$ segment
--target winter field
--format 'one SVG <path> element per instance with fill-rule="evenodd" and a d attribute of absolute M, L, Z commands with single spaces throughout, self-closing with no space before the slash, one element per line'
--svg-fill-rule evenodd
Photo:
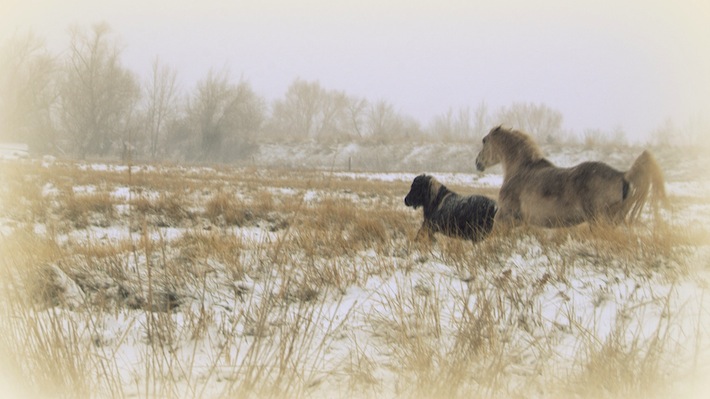
<path fill-rule="evenodd" d="M 425 171 L 459 193 L 495 196 L 502 179 L 499 167 L 484 175 L 473 172 L 474 150 L 470 149 L 469 164 L 459 173 L 428 168 L 395 173 L 351 172 L 341 166 L 320 168 L 195 166 L 82 162 L 14 157 L 0 161 L 2 184 L 0 191 L 0 378 L 2 397 L 223 398 L 622 398 L 706 397 L 710 383 L 710 182 L 707 155 L 681 156 L 671 149 L 654 152 L 665 173 L 672 209 L 663 209 L 661 223 L 647 212 L 640 224 L 592 229 L 587 226 L 553 230 L 521 227 L 504 236 L 496 234 L 479 244 L 438 236 L 434 244 L 413 241 L 423 216 L 402 203 L 414 176 Z M 617 151 L 573 151 L 550 153 L 550 160 L 564 167 L 588 159 L 602 160 L 626 170 L 641 149 Z"/>

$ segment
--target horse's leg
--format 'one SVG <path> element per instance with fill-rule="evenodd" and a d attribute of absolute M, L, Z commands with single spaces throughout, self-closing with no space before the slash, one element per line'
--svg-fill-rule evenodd
<path fill-rule="evenodd" d="M 492 230 L 490 235 L 504 235 L 510 232 L 515 226 L 519 224 L 519 220 L 514 214 L 503 209 L 499 209 L 494 218 L 494 222 Z"/>
<path fill-rule="evenodd" d="M 425 228 L 423 224 L 418 231 L 415 237 L 414 241 L 420 241 L 421 239 L 422 234 Z"/>
<path fill-rule="evenodd" d="M 409 243 L 407 251 L 410 252 L 410 245 L 414 245 L 416 249 L 423 252 L 421 253 L 427 252 L 432 253 L 432 243 L 435 242 L 434 232 L 429 224 L 424 220 L 413 241 Z"/>
<path fill-rule="evenodd" d="M 588 218 L 587 223 L 589 227 L 589 230 L 592 235 L 604 234 L 604 231 L 618 227 L 619 223 L 616 218 L 614 214 L 606 213 L 601 214 L 592 216 Z"/>
<path fill-rule="evenodd" d="M 415 238 L 415 241 L 421 242 L 425 240 L 430 243 L 431 242 L 435 241 L 434 234 L 433 230 L 432 229 L 430 225 L 425 221 L 419 229 Z"/>

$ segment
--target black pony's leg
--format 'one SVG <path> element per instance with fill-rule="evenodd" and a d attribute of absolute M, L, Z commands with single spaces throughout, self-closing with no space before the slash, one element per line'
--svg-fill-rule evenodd
<path fill-rule="evenodd" d="M 423 239 L 424 237 L 422 236 L 425 236 L 427 241 L 431 242 L 435 240 L 434 235 L 434 233 L 430 225 L 425 221 L 419 229 L 415 238 L 415 241 L 419 241 Z"/>

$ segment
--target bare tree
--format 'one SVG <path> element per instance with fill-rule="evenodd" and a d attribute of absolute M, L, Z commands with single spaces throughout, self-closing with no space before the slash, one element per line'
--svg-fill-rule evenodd
<path fill-rule="evenodd" d="M 452 137 L 454 129 L 453 112 L 451 108 L 444 114 L 435 116 L 429 128 L 429 132 L 436 137 L 443 138 Z"/>
<path fill-rule="evenodd" d="M 474 113 L 473 138 L 481 138 L 485 136 L 491 128 L 490 117 L 488 112 L 488 108 L 485 102 L 481 102 L 477 107 Z"/>
<path fill-rule="evenodd" d="M 366 123 L 366 113 L 369 104 L 367 100 L 354 97 L 349 97 L 348 99 L 346 112 L 347 118 L 347 126 L 348 130 L 354 133 L 358 137 L 362 138 Z"/>
<path fill-rule="evenodd" d="M 389 138 L 402 133 L 404 124 L 402 119 L 394 109 L 393 105 L 387 101 L 381 100 L 371 106 L 369 110 L 367 119 L 368 119 L 369 134 L 379 140 Z"/>
<path fill-rule="evenodd" d="M 289 87 L 283 99 L 277 100 L 273 103 L 272 121 L 272 127 L 279 135 L 286 135 L 300 139 L 312 138 L 323 139 L 344 138 L 363 135 L 366 122 L 365 120 L 368 104 L 366 100 L 350 96 L 342 91 L 324 89 L 318 82 L 307 82 L 297 78 Z"/>
<path fill-rule="evenodd" d="M 459 109 L 456 113 L 451 107 L 445 114 L 435 117 L 430 130 L 436 137 L 454 139 L 461 139 L 470 138 L 475 135 L 476 123 L 474 116 L 469 107 Z"/>
<path fill-rule="evenodd" d="M 0 133 L 4 139 L 27 142 L 33 151 L 46 151 L 54 147 L 55 139 L 52 112 L 57 99 L 56 82 L 56 61 L 48 52 L 43 40 L 31 33 L 26 35 L 15 37 L 7 41 L 0 50 Z"/>
<path fill-rule="evenodd" d="M 318 123 L 317 119 L 322 108 L 322 94 L 323 90 L 318 82 L 307 82 L 297 78 L 289 87 L 282 100 L 276 100 L 273 104 L 272 120 L 275 126 L 275 129 L 281 133 L 290 133 L 290 135 L 300 139 L 304 139 L 310 137 L 315 136 Z"/>
<path fill-rule="evenodd" d="M 169 122 L 177 116 L 179 95 L 176 80 L 177 75 L 176 71 L 167 66 L 162 66 L 157 58 L 153 61 L 151 75 L 145 86 L 145 113 L 148 144 L 148 150 L 151 157 L 155 159 L 161 151 L 166 151 L 163 145 L 166 138 L 166 128 Z"/>
<path fill-rule="evenodd" d="M 316 120 L 315 136 L 319 138 L 332 138 L 347 134 L 346 127 L 348 103 L 349 99 L 345 93 L 340 91 L 330 91 L 322 90 L 320 96 L 319 102 L 320 108 Z"/>
<path fill-rule="evenodd" d="M 70 45 L 64 78 L 60 88 L 61 108 L 60 116 L 63 129 L 80 157 L 84 158 L 88 154 L 104 155 L 117 146 L 124 148 L 128 140 L 127 135 L 134 109 L 140 94 L 139 87 L 133 74 L 121 66 L 119 49 L 110 36 L 110 28 L 105 24 L 96 24 L 88 32 L 76 27 L 70 29 Z"/>
<path fill-rule="evenodd" d="M 260 128 L 265 117 L 265 106 L 263 100 L 255 94 L 248 82 L 242 81 L 235 85 L 230 83 L 228 71 L 217 73 L 210 71 L 205 79 L 198 83 L 195 94 L 190 100 L 188 112 L 193 131 L 198 139 L 202 157 L 217 157 L 222 160 L 237 159 L 252 147 L 252 137 Z"/>
<path fill-rule="evenodd" d="M 441 137 L 447 137 L 457 139 L 477 139 L 483 137 L 490 129 L 490 118 L 485 102 L 481 102 L 475 109 L 468 107 L 461 108 L 455 113 L 453 109 L 449 109 L 446 114 L 435 117 L 429 131 L 436 136 Z"/>
<path fill-rule="evenodd" d="M 553 140 L 561 134 L 562 122 L 563 118 L 561 113 L 543 104 L 525 103 L 513 103 L 510 107 L 502 108 L 498 113 L 497 117 L 498 123 L 507 125 L 517 129 L 523 130 L 540 140 L 548 141 Z"/>
<path fill-rule="evenodd" d="M 652 131 L 651 135 L 651 139 L 654 145 L 666 147 L 670 146 L 674 142 L 678 142 L 682 140 L 678 140 L 681 136 L 680 131 L 676 126 L 671 118 L 666 118 L 659 127 Z"/>

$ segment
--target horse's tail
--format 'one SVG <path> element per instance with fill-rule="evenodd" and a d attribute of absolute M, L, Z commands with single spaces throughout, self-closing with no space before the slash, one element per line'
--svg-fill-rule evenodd
<path fill-rule="evenodd" d="M 649 199 L 649 194 L 655 217 L 658 218 L 658 206 L 660 201 L 666 207 L 667 203 L 663 173 L 655 159 L 649 151 L 644 151 L 635 161 L 631 167 L 625 174 L 625 178 L 629 183 L 629 188 L 628 195 L 625 200 L 624 213 L 629 223 L 637 220 L 644 206 Z"/>

